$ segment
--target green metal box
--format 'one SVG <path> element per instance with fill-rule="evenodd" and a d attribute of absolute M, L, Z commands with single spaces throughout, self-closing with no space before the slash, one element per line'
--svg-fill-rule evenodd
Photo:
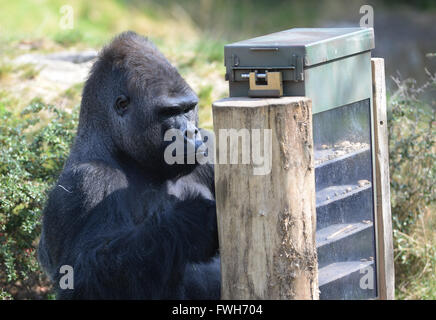
<path fill-rule="evenodd" d="M 285 96 L 306 96 L 312 99 L 315 172 L 317 227 L 316 237 L 318 256 L 320 299 L 365 299 L 378 298 L 377 277 L 377 258 L 375 204 L 373 137 L 371 51 L 374 47 L 373 28 L 300 29 L 296 28 L 234 43 L 225 46 L 226 78 L 229 82 L 230 96 L 272 97 Z"/>
<path fill-rule="evenodd" d="M 372 28 L 296 28 L 230 44 L 225 46 L 225 56 L 226 78 L 229 82 L 230 96 L 249 96 L 249 73 L 256 72 L 263 75 L 269 72 L 279 71 L 282 75 L 283 83 L 283 96 L 309 96 L 312 100 L 314 113 L 320 112 L 339 105 L 343 105 L 370 97 L 371 93 L 371 81 L 370 50 L 374 48 L 374 37 Z M 369 85 L 361 85 L 365 83 Z"/>

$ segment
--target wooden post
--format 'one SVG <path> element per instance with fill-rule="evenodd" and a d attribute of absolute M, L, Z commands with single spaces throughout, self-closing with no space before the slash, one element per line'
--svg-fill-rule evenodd
<path fill-rule="evenodd" d="M 373 92 L 374 137 L 375 144 L 374 148 L 375 152 L 376 176 L 375 178 L 376 192 L 377 215 L 376 220 L 377 224 L 378 246 L 378 267 L 379 293 L 381 299 L 394 299 L 394 289 L 395 291 L 394 276 L 393 243 L 392 232 L 392 223 L 390 199 L 389 157 L 388 144 L 388 135 L 386 105 L 386 91 L 385 82 L 384 59 L 380 58 L 371 58 L 372 70 Z"/>
<path fill-rule="evenodd" d="M 220 245 L 222 284 L 222 299 L 318 299 L 317 276 L 317 259 L 315 242 L 316 216 L 311 101 L 304 97 L 283 97 L 275 99 L 229 98 L 213 103 L 213 117 L 216 142 L 215 171 L 216 198 Z M 240 135 L 237 139 L 227 138 L 226 133 L 231 136 Z M 236 129 L 232 133 L 224 129 Z M 228 164 L 230 160 L 239 164 Z M 227 157 L 230 148 L 230 159 Z"/>

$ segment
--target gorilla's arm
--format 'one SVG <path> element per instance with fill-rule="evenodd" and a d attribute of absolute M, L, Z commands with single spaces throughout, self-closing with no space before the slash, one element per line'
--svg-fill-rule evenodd
<path fill-rule="evenodd" d="M 195 181 L 207 187 L 213 196 L 214 199 L 215 197 L 215 193 L 214 172 L 214 168 L 213 164 L 205 163 L 207 164 L 197 166 L 197 167 L 191 175 Z"/>
<path fill-rule="evenodd" d="M 197 197 L 213 200 L 215 199 L 214 176 L 213 165 L 209 164 L 205 164 L 203 165 L 199 165 L 189 174 L 177 179 L 172 181 L 168 181 L 168 185 L 167 192 L 172 195 L 178 198 L 183 200 L 193 196 L 194 195 Z"/>
<path fill-rule="evenodd" d="M 200 280 L 208 276 L 203 264 L 201 274 L 186 274 L 186 284 L 183 276 L 187 267 L 214 255 L 218 247 L 216 226 L 215 205 L 214 201 L 200 198 L 179 201 L 165 210 L 152 215 L 139 224 L 135 224 L 131 215 L 132 207 L 132 197 L 122 175 L 119 171 L 100 164 L 83 165 L 77 170 L 64 172 L 59 180 L 59 184 L 51 193 L 44 215 L 44 230 L 40 246 L 42 264 L 49 270 L 57 285 L 61 276 L 59 269 L 62 264 L 71 265 L 74 270 L 74 290 L 59 290 L 58 298 L 122 298 L 126 299 L 157 298 L 179 298 L 191 295 L 185 291 L 191 291 Z M 115 189 L 115 186 L 124 186 L 125 188 Z"/>

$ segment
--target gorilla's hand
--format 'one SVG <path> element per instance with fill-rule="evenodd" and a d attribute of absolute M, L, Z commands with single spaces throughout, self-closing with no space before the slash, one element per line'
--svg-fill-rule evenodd
<path fill-rule="evenodd" d="M 186 291 L 185 299 L 212 299 L 216 300 L 220 299 L 220 285 L 221 281 L 220 268 L 220 259 L 218 255 L 207 262 L 201 263 L 196 263 L 188 264 L 185 269 L 184 284 Z"/>
<path fill-rule="evenodd" d="M 178 202 L 174 209 L 177 215 L 177 218 L 182 220 L 185 227 L 186 236 L 187 240 L 190 244 L 189 249 L 189 261 L 196 262 L 206 261 L 215 256 L 218 251 L 218 236 L 216 210 L 216 205 L 215 201 L 199 197 L 195 198 L 191 198 Z"/>

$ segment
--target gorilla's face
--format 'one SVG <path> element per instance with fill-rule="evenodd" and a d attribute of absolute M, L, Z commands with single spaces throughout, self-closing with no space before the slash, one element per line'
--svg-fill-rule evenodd
<path fill-rule="evenodd" d="M 146 169 L 155 171 L 165 178 L 170 178 L 189 173 L 195 167 L 196 163 L 187 164 L 187 160 L 190 150 L 195 152 L 203 142 L 197 128 L 198 117 L 197 112 L 198 98 L 173 66 L 162 56 L 148 57 L 142 61 L 137 61 L 137 65 L 143 66 L 134 73 L 130 72 L 122 76 L 123 80 L 114 88 L 119 88 L 113 95 L 111 118 L 112 135 L 118 150 L 133 159 Z M 183 146 L 177 150 L 183 152 L 184 164 L 171 164 L 164 156 L 166 148 L 171 144 L 182 142 Z M 146 75 L 141 73 L 144 68 L 147 73 Z"/>

